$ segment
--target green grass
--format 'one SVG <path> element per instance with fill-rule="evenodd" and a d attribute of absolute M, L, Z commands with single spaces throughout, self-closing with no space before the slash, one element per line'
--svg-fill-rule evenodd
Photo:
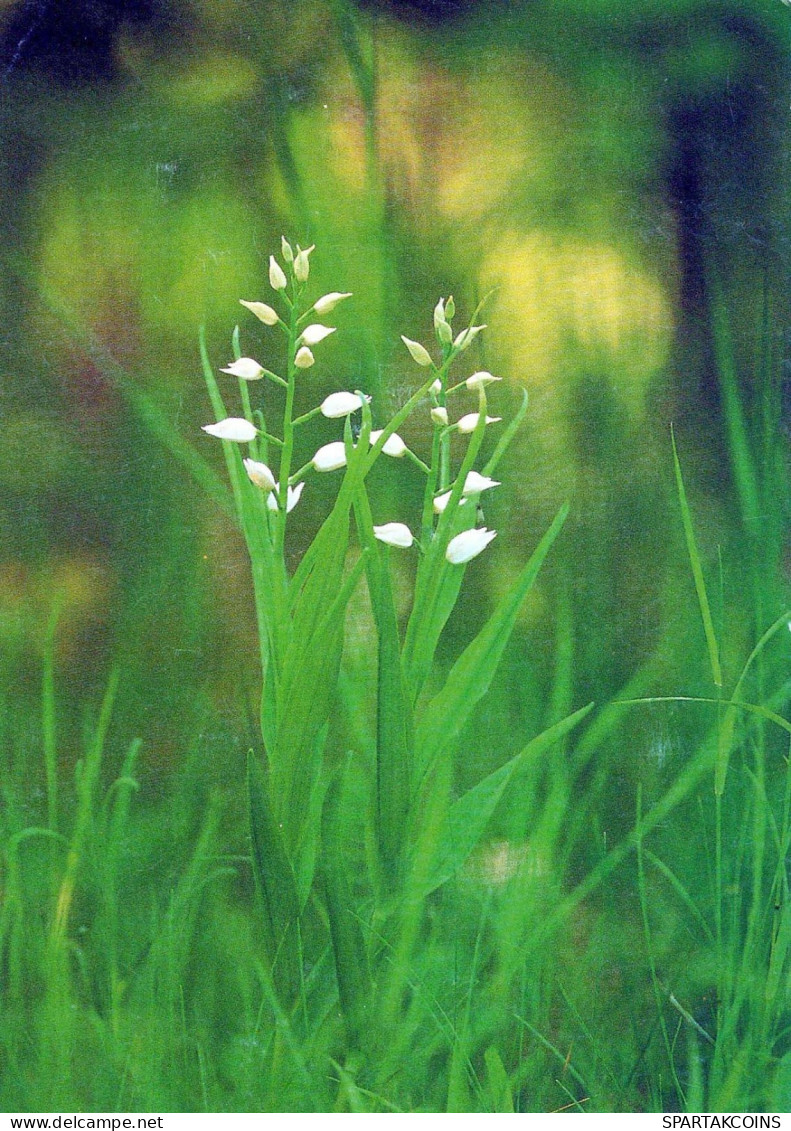
<path fill-rule="evenodd" d="M 786 1110 L 791 1096 L 791 907 L 785 863 L 791 842 L 786 614 L 778 577 L 782 467 L 765 455 L 777 413 L 768 405 L 764 430 L 752 435 L 722 353 L 728 441 L 743 526 L 750 529 L 756 508 L 772 518 L 765 541 L 747 539 L 746 563 L 723 556 L 719 570 L 701 554 L 683 441 L 668 443 L 668 481 L 676 480 L 666 535 L 682 557 L 686 545 L 688 586 L 653 655 L 609 701 L 592 709 L 574 700 L 577 605 L 560 591 L 554 676 L 535 679 L 517 613 L 563 523 L 563 511 L 503 598 L 451 662 L 436 648 L 461 588 L 451 584 L 439 552 L 426 554 L 417 581 L 422 620 L 404 634 L 394 602 L 388 553 L 373 541 L 363 458 L 353 459 L 329 519 L 291 580 L 258 544 L 260 511 L 232 450 L 227 465 L 252 554 L 264 670 L 276 673 L 276 704 L 262 704 L 261 726 L 224 730 L 212 705 L 196 701 L 179 763 L 160 782 L 143 734 L 129 728 L 123 661 L 109 674 L 103 694 L 74 717 L 66 672 L 57 660 L 58 610 L 53 610 L 41 665 L 41 700 L 19 701 L 10 678 L 1 703 L 0 1104 L 3 1110 L 322 1111 Z M 360 662 L 336 633 L 348 602 L 377 655 Z M 271 585 L 283 584 L 297 630 L 272 622 Z M 681 688 L 662 686 L 657 675 L 665 654 L 683 655 Z M 355 573 L 345 567 L 352 516 L 363 552 Z M 302 714 L 305 686 L 321 701 L 320 714 Z M 508 695 L 519 697 L 523 729 L 515 734 Z M 731 574 L 749 582 L 730 600 Z M 211 495 L 230 501 L 212 477 Z M 184 464 L 202 470 L 186 447 Z"/>

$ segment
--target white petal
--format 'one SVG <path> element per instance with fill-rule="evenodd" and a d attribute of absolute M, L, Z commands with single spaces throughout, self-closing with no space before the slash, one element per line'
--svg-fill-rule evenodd
<path fill-rule="evenodd" d="M 401 335 L 401 338 L 409 351 L 414 361 L 421 366 L 428 366 L 432 364 L 432 360 L 427 350 L 419 343 Z"/>
<path fill-rule="evenodd" d="M 327 396 L 320 406 L 322 415 L 330 419 L 338 419 L 358 410 L 362 406 L 363 400 L 359 394 L 344 391 L 333 393 Z"/>
<path fill-rule="evenodd" d="M 319 324 L 312 324 L 307 326 L 300 336 L 300 342 L 305 345 L 310 346 L 317 344 L 334 332 L 336 328 L 326 326 Z"/>
<path fill-rule="evenodd" d="M 442 406 L 436 406 L 431 409 L 431 418 L 437 425 L 444 426 L 448 426 L 448 416 L 447 409 Z"/>
<path fill-rule="evenodd" d="M 450 490 L 434 498 L 433 507 L 435 513 L 440 514 L 445 510 L 450 499 L 452 493 Z M 467 499 L 462 497 L 459 504 L 461 507 L 467 503 Z"/>
<path fill-rule="evenodd" d="M 281 249 L 284 260 L 288 263 L 293 263 L 294 259 L 294 255 L 293 250 L 289 242 L 282 235 L 281 240 Z"/>
<path fill-rule="evenodd" d="M 263 367 L 252 358 L 243 357 L 231 363 L 220 371 L 247 381 L 254 381 L 260 379 L 263 374 Z"/>
<path fill-rule="evenodd" d="M 465 496 L 476 494 L 488 489 L 501 485 L 499 481 L 496 481 L 475 471 L 471 471 L 466 477 L 463 492 Z"/>
<path fill-rule="evenodd" d="M 315 361 L 314 355 L 307 346 L 301 346 L 295 356 L 294 363 L 297 368 L 307 369 L 313 365 Z"/>
<path fill-rule="evenodd" d="M 392 433 L 388 438 L 383 446 L 382 452 L 387 455 L 396 458 L 403 457 L 407 449 L 407 446 L 401 437 L 396 433 Z M 370 441 L 372 445 L 376 443 L 384 430 L 373 430 L 370 435 Z"/>
<path fill-rule="evenodd" d="M 485 528 L 477 528 L 464 531 L 452 539 L 448 544 L 445 555 L 447 560 L 452 564 L 464 564 L 481 553 L 496 536 L 497 531 L 490 531 Z"/>
<path fill-rule="evenodd" d="M 329 313 L 337 306 L 339 302 L 352 296 L 352 292 L 330 292 L 317 300 L 314 304 L 313 308 L 316 314 L 323 316 Z"/>
<path fill-rule="evenodd" d="M 293 487 L 289 486 L 287 490 L 287 501 L 286 510 L 289 514 L 299 501 L 302 492 L 304 487 L 304 480 Z M 267 496 L 267 508 L 275 513 L 278 509 L 278 500 L 279 484 L 275 484 L 275 489 Z"/>
<path fill-rule="evenodd" d="M 494 376 L 487 371 L 478 371 L 470 376 L 465 382 L 466 386 L 469 390 L 476 391 L 485 386 L 501 380 L 501 378 Z"/>
<path fill-rule="evenodd" d="M 316 470 L 326 472 L 338 469 L 346 466 L 346 449 L 343 441 L 335 441 L 321 447 L 314 455 L 312 462 Z"/>
<path fill-rule="evenodd" d="M 269 278 L 270 284 L 274 290 L 279 291 L 285 289 L 287 285 L 287 280 L 284 272 L 273 256 L 270 255 L 269 266 Z"/>
<path fill-rule="evenodd" d="M 249 310 L 261 321 L 265 324 L 271 326 L 276 325 L 279 320 L 277 312 L 270 306 L 262 302 L 239 300 L 241 304 Z"/>
<path fill-rule="evenodd" d="M 480 413 L 472 413 L 464 416 L 457 422 L 457 428 L 460 433 L 469 433 L 473 432 L 478 423 Z M 503 418 L 486 416 L 486 425 L 499 421 Z"/>
<path fill-rule="evenodd" d="M 442 385 L 441 381 L 438 377 L 430 387 L 430 391 L 438 396 L 442 389 Z"/>
<path fill-rule="evenodd" d="M 454 347 L 460 351 L 466 349 L 474 339 L 486 326 L 486 323 L 478 326 L 472 326 L 462 331 L 457 336 L 453 343 Z"/>
<path fill-rule="evenodd" d="M 202 430 L 215 437 L 225 440 L 243 443 L 248 443 L 255 439 L 258 431 L 252 423 L 243 418 L 228 418 L 211 425 L 203 426 Z"/>
<path fill-rule="evenodd" d="M 296 279 L 302 283 L 306 282 L 309 276 L 309 256 L 316 246 L 312 244 L 309 248 L 302 250 L 298 250 L 298 253 L 294 259 L 294 271 Z"/>
<path fill-rule="evenodd" d="M 276 483 L 273 474 L 266 464 L 252 459 L 244 459 L 243 462 L 245 469 L 251 481 L 255 486 L 270 491 L 275 487 Z"/>
<path fill-rule="evenodd" d="M 376 538 L 384 543 L 401 548 L 408 548 L 412 545 L 414 538 L 410 530 L 405 524 L 397 522 L 391 522 L 386 524 L 373 527 L 373 531 Z"/>

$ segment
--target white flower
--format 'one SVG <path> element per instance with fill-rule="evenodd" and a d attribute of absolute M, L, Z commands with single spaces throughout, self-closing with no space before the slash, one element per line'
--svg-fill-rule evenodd
<path fill-rule="evenodd" d="M 472 326 L 462 331 L 457 336 L 453 343 L 454 347 L 460 351 L 466 349 L 481 331 L 486 328 L 486 323 L 478 326 Z"/>
<path fill-rule="evenodd" d="M 462 493 L 461 506 L 465 503 L 468 496 L 478 494 L 483 491 L 500 485 L 499 481 L 494 480 L 475 471 L 471 471 L 466 477 Z M 434 513 L 440 514 L 445 510 L 453 492 L 449 490 L 435 498 L 433 504 Z"/>
<path fill-rule="evenodd" d="M 437 396 L 441 392 L 442 388 L 442 384 L 441 379 L 437 378 L 430 387 L 430 392 Z"/>
<path fill-rule="evenodd" d="M 294 262 L 294 254 L 291 246 L 285 237 L 281 237 L 281 248 L 284 261 L 290 264 Z"/>
<path fill-rule="evenodd" d="M 247 381 L 254 381 L 261 378 L 264 371 L 262 366 L 252 358 L 245 357 L 236 360 L 219 371 Z"/>
<path fill-rule="evenodd" d="M 250 459 L 244 459 L 243 464 L 250 480 L 257 487 L 270 491 L 277 485 L 273 474 L 267 465 L 261 462 Z"/>
<path fill-rule="evenodd" d="M 342 392 L 336 392 L 327 396 L 320 406 L 321 413 L 327 418 L 332 419 L 342 418 L 359 409 L 365 401 L 369 402 L 371 398 L 364 398 L 360 393 Z"/>
<path fill-rule="evenodd" d="M 299 339 L 302 344 L 309 346 L 313 346 L 317 344 L 334 332 L 336 328 L 326 326 L 319 324 L 311 324 L 305 328 Z"/>
<path fill-rule="evenodd" d="M 307 346 L 300 347 L 295 356 L 294 363 L 296 367 L 306 369 L 310 367 L 314 364 L 315 360 L 313 353 Z"/>
<path fill-rule="evenodd" d="M 424 367 L 432 364 L 432 360 L 428 352 L 423 345 L 406 337 L 401 334 L 401 339 L 406 346 L 415 362 Z"/>
<path fill-rule="evenodd" d="M 309 248 L 302 250 L 298 250 L 298 253 L 294 259 L 294 273 L 297 280 L 302 283 L 306 282 L 309 276 L 309 256 L 316 246 L 312 244 Z"/>
<path fill-rule="evenodd" d="M 475 471 L 470 471 L 466 477 L 463 492 L 465 496 L 473 495 L 500 485 L 500 482 L 492 479 Z"/>
<path fill-rule="evenodd" d="M 351 292 L 330 292 L 317 300 L 314 304 L 313 308 L 316 314 L 323 316 L 329 313 L 343 300 L 353 296 Z"/>
<path fill-rule="evenodd" d="M 446 345 L 450 344 L 452 340 L 452 331 L 450 326 L 446 319 L 444 304 L 444 300 L 440 299 L 434 310 L 434 325 L 439 341 Z"/>
<path fill-rule="evenodd" d="M 444 299 L 440 298 L 434 309 L 433 316 L 435 330 L 441 322 L 446 322 L 446 319 L 444 303 Z"/>
<path fill-rule="evenodd" d="M 273 255 L 270 255 L 269 266 L 269 278 L 270 284 L 274 290 L 279 291 L 285 289 L 287 285 L 287 280 L 285 274 L 280 266 L 275 259 Z"/>
<path fill-rule="evenodd" d="M 431 409 L 431 418 L 435 424 L 446 427 L 448 424 L 448 416 L 447 409 L 442 406 L 436 406 Z"/>
<path fill-rule="evenodd" d="M 202 430 L 215 437 L 225 440 L 243 443 L 248 443 L 255 439 L 258 432 L 257 428 L 250 422 L 243 418 L 227 418 L 219 422 L 202 427 Z"/>
<path fill-rule="evenodd" d="M 321 472 L 329 472 L 346 466 L 346 449 L 343 441 L 335 441 L 325 445 L 318 450 L 311 461 L 315 469 Z"/>
<path fill-rule="evenodd" d="M 449 542 L 445 554 L 446 559 L 452 564 L 463 564 L 480 554 L 495 537 L 497 532 L 488 530 L 484 528 L 477 528 L 464 531 L 456 536 Z"/>
<path fill-rule="evenodd" d="M 473 432 L 479 421 L 479 413 L 472 413 L 464 416 L 455 423 L 459 432 L 463 434 Z M 485 424 L 489 424 L 501 421 L 502 418 L 486 416 Z"/>
<path fill-rule="evenodd" d="M 375 537 L 383 543 L 401 548 L 408 548 L 412 545 L 414 538 L 410 530 L 405 524 L 397 522 L 392 522 L 377 526 L 373 525 L 373 530 Z"/>
<path fill-rule="evenodd" d="M 287 497 L 286 512 L 290 513 L 299 501 L 302 492 L 304 487 L 304 480 L 293 487 L 289 486 L 287 489 Z M 276 512 L 278 509 L 278 504 L 279 484 L 275 483 L 273 491 L 267 497 L 267 506 L 270 511 Z"/>
<path fill-rule="evenodd" d="M 239 300 L 241 304 L 253 313 L 260 321 L 269 326 L 276 325 L 279 320 L 277 312 L 270 306 L 261 302 L 243 300 Z"/>
<path fill-rule="evenodd" d="M 485 386 L 502 379 L 494 376 L 487 371 L 478 371 L 469 377 L 465 382 L 466 386 L 469 390 L 476 391 Z"/>
<path fill-rule="evenodd" d="M 382 452 L 387 455 L 396 458 L 401 458 L 407 450 L 407 446 L 401 437 L 396 433 L 392 433 L 388 438 L 382 448 Z M 382 434 L 384 430 L 375 430 L 370 433 L 370 443 L 374 445 Z"/>

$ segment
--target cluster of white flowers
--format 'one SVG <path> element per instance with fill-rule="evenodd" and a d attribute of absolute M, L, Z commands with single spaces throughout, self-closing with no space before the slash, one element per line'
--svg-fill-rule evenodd
<path fill-rule="evenodd" d="M 220 370 L 246 384 L 266 378 L 288 391 L 281 439 L 261 430 L 250 418 L 249 397 L 245 400 L 248 416 L 229 417 L 202 428 L 208 434 L 226 441 L 250 445 L 250 457 L 242 461 L 250 481 L 267 494 L 267 507 L 285 517 L 299 501 L 304 487 L 304 477 L 311 471 L 327 473 L 347 466 L 347 445 L 342 439 L 322 445 L 305 465 L 292 474 L 290 464 L 295 427 L 319 414 L 330 420 L 345 419 L 371 402 L 371 398 L 359 390 L 331 392 L 316 408 L 295 419 L 292 414 L 297 372 L 315 365 L 314 348 L 336 331 L 335 327 L 308 321 L 312 315 L 323 317 L 352 295 L 348 292 L 329 292 L 308 306 L 301 301 L 309 276 L 312 247 L 294 250 L 284 237 L 281 245 L 284 268 L 273 255 L 269 261 L 269 281 L 285 314 L 265 302 L 240 300 L 242 305 L 267 327 L 280 327 L 289 339 L 288 372 L 284 378 L 249 357 L 240 357 Z M 457 484 L 450 484 L 447 468 L 450 436 L 455 432 L 465 436 L 500 421 L 500 417 L 486 415 L 486 387 L 500 378 L 481 370 L 456 385 L 448 386 L 449 363 L 468 347 L 485 326 L 471 325 L 454 336 L 451 325 L 456 308 L 452 298 L 439 300 L 434 310 L 434 327 L 442 358 L 438 365 L 421 343 L 402 337 L 413 360 L 421 367 L 433 369 L 436 376 L 429 389 L 430 417 L 444 453 L 440 480 L 433 495 L 433 514 L 443 515 L 455 493 L 459 507 L 500 483 L 474 470 L 467 473 L 460 494 Z M 462 564 L 480 554 L 496 535 L 495 531 L 474 527 L 451 537 L 445 553 L 450 564 Z M 409 548 L 418 541 L 403 522 L 390 522 L 373 527 L 375 538 L 394 547 Z M 479 411 L 466 413 L 451 423 L 446 397 L 464 389 L 479 395 Z M 395 430 L 388 435 L 380 451 L 396 460 L 406 456 L 431 476 L 431 470 L 409 448 Z M 279 479 L 259 457 L 258 440 L 274 443 L 281 451 Z M 383 434 L 382 429 L 370 431 L 370 445 L 375 445 Z M 431 489 L 427 487 L 429 514 L 432 500 Z"/>

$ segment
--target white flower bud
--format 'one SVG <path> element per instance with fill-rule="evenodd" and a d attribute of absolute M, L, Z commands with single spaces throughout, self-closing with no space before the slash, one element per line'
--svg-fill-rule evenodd
<path fill-rule="evenodd" d="M 472 413 L 464 416 L 456 423 L 459 432 L 464 434 L 473 432 L 478 423 L 480 413 Z M 486 425 L 501 421 L 502 418 L 486 416 Z"/>
<path fill-rule="evenodd" d="M 254 381 L 260 379 L 264 372 L 263 367 L 253 359 L 244 357 L 234 361 L 219 371 L 247 381 Z"/>
<path fill-rule="evenodd" d="M 312 324 L 307 326 L 300 336 L 299 340 L 301 344 L 313 346 L 319 343 L 334 332 L 336 328 L 332 327 L 328 327 L 320 324 Z"/>
<path fill-rule="evenodd" d="M 459 333 L 453 343 L 454 347 L 458 350 L 461 351 L 467 348 L 478 334 L 486 327 L 486 323 L 481 325 L 469 327 Z"/>
<path fill-rule="evenodd" d="M 452 331 L 450 325 L 446 322 L 440 322 L 436 329 L 438 340 L 444 345 L 449 345 L 452 340 Z"/>
<path fill-rule="evenodd" d="M 279 291 L 285 289 L 287 285 L 287 280 L 285 274 L 280 266 L 275 259 L 273 255 L 270 255 L 269 266 L 269 278 L 270 284 L 274 290 Z"/>
<path fill-rule="evenodd" d="M 487 371 L 478 371 L 469 377 L 465 383 L 467 388 L 472 391 L 478 391 L 482 388 L 490 384 L 501 380 L 501 378 L 494 376 Z"/>
<path fill-rule="evenodd" d="M 433 507 L 434 513 L 439 514 L 444 512 L 451 497 L 451 491 L 447 491 L 436 497 L 433 502 Z"/>
<path fill-rule="evenodd" d="M 496 536 L 497 531 L 490 531 L 485 528 L 477 528 L 463 531 L 452 539 L 448 544 L 445 555 L 447 560 L 452 564 L 464 564 L 481 553 Z"/>
<path fill-rule="evenodd" d="M 382 542 L 386 544 L 401 548 L 408 548 L 412 545 L 414 538 L 410 530 L 405 524 L 397 522 L 391 522 L 378 526 L 374 525 L 373 530 L 375 537 Z"/>
<path fill-rule="evenodd" d="M 317 300 L 314 304 L 313 308 L 316 314 L 323 316 L 329 313 L 343 300 L 353 296 L 351 292 L 330 292 Z"/>
<path fill-rule="evenodd" d="M 332 419 L 342 418 L 359 409 L 364 402 L 369 402 L 371 398 L 363 398 L 360 394 L 343 391 L 334 393 L 327 396 L 320 406 L 321 413 L 327 418 Z"/>
<path fill-rule="evenodd" d="M 446 427 L 448 424 L 448 416 L 447 409 L 442 406 L 436 406 L 431 409 L 431 418 L 434 423 L 440 426 Z"/>
<path fill-rule="evenodd" d="M 433 316 L 435 329 L 437 329 L 440 323 L 446 322 L 446 317 L 445 313 L 444 300 L 440 298 L 434 309 Z"/>
<path fill-rule="evenodd" d="M 306 346 L 302 346 L 298 350 L 295 356 L 294 363 L 297 368 L 306 369 L 310 367 L 314 364 L 315 360 L 314 356 L 310 349 Z"/>
<path fill-rule="evenodd" d="M 252 459 L 244 459 L 243 464 L 250 480 L 257 487 L 270 491 L 277 485 L 273 474 L 266 464 Z"/>
<path fill-rule="evenodd" d="M 500 485 L 500 481 L 496 481 L 487 476 L 481 474 L 476 471 L 472 471 L 467 474 L 464 485 L 463 492 L 465 496 L 473 495 Z"/>
<path fill-rule="evenodd" d="M 294 260 L 294 254 L 291 246 L 285 237 L 281 237 L 281 249 L 283 258 L 285 262 L 291 264 Z"/>
<path fill-rule="evenodd" d="M 294 273 L 297 280 L 302 283 L 307 282 L 309 275 L 309 256 L 316 245 L 312 245 L 308 248 L 303 250 L 298 250 L 298 253 L 294 259 Z"/>
<path fill-rule="evenodd" d="M 428 352 L 423 345 L 406 337 L 401 335 L 402 340 L 406 346 L 415 362 L 424 367 L 432 364 L 432 360 Z"/>
<path fill-rule="evenodd" d="M 262 302 L 239 300 L 241 304 L 249 310 L 261 321 L 266 325 L 271 326 L 276 325 L 279 320 L 277 312 L 270 306 Z"/>
<path fill-rule="evenodd" d="M 290 513 L 298 503 L 304 487 L 304 480 L 293 487 L 289 486 L 287 489 L 287 497 L 286 512 Z M 276 512 L 278 509 L 278 504 L 279 484 L 275 483 L 273 491 L 267 496 L 267 506 L 270 511 Z"/>
<path fill-rule="evenodd" d="M 430 387 L 430 392 L 437 396 L 439 395 L 442 390 L 442 384 L 441 379 L 437 378 Z"/>
<path fill-rule="evenodd" d="M 225 440 L 243 443 L 248 443 L 255 439 L 258 429 L 250 422 L 243 418 L 227 418 L 219 422 L 201 428 L 210 435 Z"/>
<path fill-rule="evenodd" d="M 452 322 L 455 315 L 455 303 L 452 295 L 450 296 L 445 304 L 445 317 L 448 322 Z"/>
<path fill-rule="evenodd" d="M 346 449 L 343 441 L 336 441 L 325 445 L 316 452 L 312 460 L 313 467 L 320 472 L 329 472 L 346 466 Z"/>
<path fill-rule="evenodd" d="M 401 437 L 396 433 L 392 433 L 388 438 L 382 448 L 382 452 L 387 455 L 396 458 L 402 458 L 407 450 L 407 446 Z M 375 430 L 370 433 L 370 442 L 372 445 L 376 443 L 384 430 Z"/>

